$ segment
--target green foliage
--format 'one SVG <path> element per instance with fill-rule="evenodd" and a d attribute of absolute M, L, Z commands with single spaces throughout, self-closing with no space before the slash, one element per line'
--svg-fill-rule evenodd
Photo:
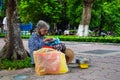
<path fill-rule="evenodd" d="M 6 37 L 5 36 L 5 34 L 0 33 L 0 38 Z"/>
<path fill-rule="evenodd" d="M 27 58 L 23 60 L 17 60 L 13 61 L 6 59 L 2 60 L 1 58 L 0 61 L 0 70 L 5 69 L 11 70 L 12 69 L 18 69 L 25 68 L 32 67 L 31 62 L 31 61 L 30 57 Z"/>
<path fill-rule="evenodd" d="M 108 43 L 120 43 L 120 37 L 114 37 L 110 36 L 102 37 L 83 37 L 73 36 L 69 35 L 71 36 L 46 36 L 48 37 L 52 37 L 56 38 L 57 37 L 62 41 L 70 41 L 83 42 L 95 42 Z"/>
<path fill-rule="evenodd" d="M 119 13 L 120 13 L 119 9 L 120 11 L 120 5 L 116 5 L 116 3 L 114 0 L 112 3 L 106 2 L 103 4 L 103 7 L 105 18 L 104 18 L 106 22 L 105 25 L 108 25 L 109 28 L 114 30 L 115 27 L 120 26 L 120 24 L 118 26 L 118 23 L 120 23 L 120 20 L 119 21 L 120 17 L 119 19 L 120 15 Z M 116 8 L 116 6 L 117 6 L 117 7 Z"/>
<path fill-rule="evenodd" d="M 29 35 L 21 35 L 21 38 L 26 39 L 27 39 L 31 36 Z M 5 34 L 0 34 L 0 38 L 1 38 L 5 37 Z"/>
<path fill-rule="evenodd" d="M 6 0 L 2 0 L 2 6 L 0 8 L 0 18 L 5 16 L 6 12 L 5 14 L 6 10 L 5 12 L 6 6 L 5 2 L 6 4 Z"/>
<path fill-rule="evenodd" d="M 68 30 L 71 32 L 69 33 L 73 35 L 76 34 L 76 30 Z"/>
<path fill-rule="evenodd" d="M 59 20 L 61 13 L 62 9 L 62 5 L 59 4 L 58 1 L 54 0 L 30 0 L 26 1 L 22 0 L 20 1 L 19 10 L 19 14 L 22 22 L 26 23 L 31 21 L 32 23 L 36 23 L 37 21 L 41 19 L 46 21 L 49 22 L 54 22 L 52 23 L 56 22 L 59 22 Z"/>
<path fill-rule="evenodd" d="M 113 0 L 115 1 L 111 0 L 107 1 L 109 0 L 100 1 L 102 0 L 95 0 L 92 11 L 92 17 L 90 26 L 91 30 L 93 27 L 93 30 L 95 26 L 96 27 L 102 26 L 102 30 L 109 31 L 113 32 L 115 34 L 113 35 L 119 36 L 118 31 L 119 31 L 119 27 L 117 26 L 120 26 L 120 19 L 119 21 L 120 13 L 119 15 L 120 11 L 120 4 L 119 6 L 120 1 L 118 0 Z M 100 21 L 102 20 L 102 25 Z"/>
<path fill-rule="evenodd" d="M 69 0 L 66 0 L 67 4 L 67 11 L 66 11 L 68 19 L 69 19 L 70 24 L 75 26 L 79 24 L 81 19 L 82 11 L 82 0 L 71 0 L 73 1 Z"/>

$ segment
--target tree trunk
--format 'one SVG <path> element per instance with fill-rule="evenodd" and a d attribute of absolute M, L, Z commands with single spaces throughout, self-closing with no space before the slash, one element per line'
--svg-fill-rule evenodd
<path fill-rule="evenodd" d="M 24 48 L 21 37 L 20 36 L 20 22 L 18 18 L 18 14 L 17 11 L 18 13 L 17 8 L 17 0 L 7 0 L 7 23 L 8 31 L 7 42 L 6 42 L 4 47 L 3 48 L 0 53 L 0 58 L 4 59 L 8 58 L 7 59 L 17 60 L 15 59 L 23 59 L 27 57 L 28 55 L 28 53 Z"/>
<path fill-rule="evenodd" d="M 88 35 L 89 26 L 91 18 L 91 13 L 92 7 L 94 0 L 83 0 L 83 8 L 82 19 L 79 25 L 77 35 L 80 36 L 88 36 Z"/>

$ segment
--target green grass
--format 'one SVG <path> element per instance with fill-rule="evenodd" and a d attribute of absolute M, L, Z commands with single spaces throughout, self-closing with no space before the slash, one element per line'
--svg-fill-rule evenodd
<path fill-rule="evenodd" d="M 12 60 L 4 59 L 0 59 L 0 70 L 6 69 L 11 70 L 15 69 L 13 70 L 24 68 L 32 67 L 31 61 L 30 57 L 25 58 L 27 59 L 21 60 Z"/>

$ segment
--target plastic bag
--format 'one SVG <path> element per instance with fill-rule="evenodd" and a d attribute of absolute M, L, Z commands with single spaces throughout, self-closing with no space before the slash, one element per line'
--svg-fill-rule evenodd
<path fill-rule="evenodd" d="M 40 75 L 49 74 L 62 74 L 68 72 L 68 68 L 66 63 L 65 54 L 59 51 L 49 48 L 42 48 L 42 49 L 35 51 L 34 52 L 34 56 L 35 66 L 35 70 L 36 74 Z"/>

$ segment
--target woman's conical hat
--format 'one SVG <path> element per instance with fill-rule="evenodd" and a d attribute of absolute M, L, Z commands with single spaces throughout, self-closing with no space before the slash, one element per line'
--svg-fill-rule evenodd
<path fill-rule="evenodd" d="M 70 61 L 71 63 L 74 58 L 74 53 L 71 49 L 67 48 L 66 47 L 65 54 L 67 65 L 68 63 L 69 65 Z"/>

